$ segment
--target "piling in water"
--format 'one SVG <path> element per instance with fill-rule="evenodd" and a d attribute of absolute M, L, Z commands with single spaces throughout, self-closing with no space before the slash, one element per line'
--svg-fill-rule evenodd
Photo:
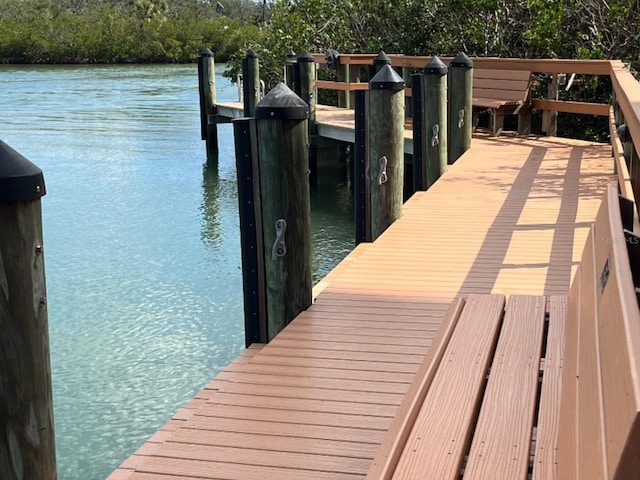
<path fill-rule="evenodd" d="M 375 241 L 402 213 L 404 177 L 404 80 L 388 65 L 384 65 L 370 82 L 369 117 L 369 133 L 370 157 L 369 180 L 371 200 L 371 240 Z"/>
<path fill-rule="evenodd" d="M 310 146 L 308 154 L 309 162 L 310 181 L 313 185 L 317 184 L 317 137 L 316 114 L 317 97 L 316 92 L 316 65 L 313 57 L 309 52 L 305 52 L 298 56 L 296 66 L 296 86 L 298 89 L 296 92 L 301 99 L 308 105 L 309 111 L 308 123 Z"/>
<path fill-rule="evenodd" d="M 423 180 L 424 189 L 428 189 L 446 170 L 448 161 L 447 130 L 447 66 L 435 55 L 423 69 L 423 89 L 424 93 L 422 102 L 423 128 L 422 142 L 423 164 Z"/>
<path fill-rule="evenodd" d="M 40 169 L 6 144 L 0 141 L 0 438 L 0 479 L 50 480 L 57 478 L 48 325 L 41 210 L 41 198 L 45 193 L 44 179 Z"/>
<path fill-rule="evenodd" d="M 260 187 L 262 203 L 262 225 L 265 266 L 267 318 L 267 339 L 271 340 L 292 320 L 311 305 L 312 285 L 310 194 L 308 163 L 308 128 L 309 106 L 282 82 L 268 93 L 256 108 L 259 165 L 260 169 Z"/>
<path fill-rule="evenodd" d="M 201 137 L 206 143 L 207 164 L 217 166 L 219 151 L 217 133 L 217 125 L 215 117 L 216 111 L 216 106 L 215 63 L 213 54 L 210 49 L 206 48 L 201 51 L 198 57 L 198 71 L 201 125 Z"/>
<path fill-rule="evenodd" d="M 452 61 L 450 65 L 449 112 L 449 126 L 448 163 L 452 164 L 463 154 L 470 148 L 472 132 L 472 99 L 473 77 L 473 63 L 469 57 L 463 53 L 459 53 Z"/>
<path fill-rule="evenodd" d="M 251 50 L 248 50 L 242 63 L 243 77 L 243 91 L 244 113 L 244 117 L 251 117 L 255 116 L 255 110 L 256 106 L 260 100 L 260 88 L 259 65 L 259 58 L 255 51 Z"/>

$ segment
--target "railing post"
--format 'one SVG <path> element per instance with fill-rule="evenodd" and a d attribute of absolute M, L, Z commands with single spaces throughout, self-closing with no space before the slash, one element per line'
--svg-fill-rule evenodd
<path fill-rule="evenodd" d="M 402 214 L 404 173 L 404 81 L 390 65 L 385 65 L 370 82 L 370 113 L 369 117 L 370 133 L 370 175 L 369 179 L 371 195 L 371 238 L 373 242 Z"/>
<path fill-rule="evenodd" d="M 470 148 L 472 132 L 472 99 L 473 77 L 473 61 L 465 54 L 460 52 L 452 61 L 450 65 L 450 79 L 451 83 L 449 91 L 449 117 L 448 121 L 449 125 L 448 163 L 452 164 L 463 154 Z"/>
<path fill-rule="evenodd" d="M 310 213 L 310 192 L 308 166 L 308 128 L 309 106 L 281 82 L 266 95 L 256 108 L 262 211 L 266 277 L 267 339 L 271 340 L 292 320 L 311 305 L 312 295 L 312 279 Z"/>
<path fill-rule="evenodd" d="M 294 81 L 295 75 L 295 68 L 297 61 L 297 55 L 293 50 L 289 50 L 286 54 L 284 73 L 285 84 L 293 91 L 298 91 Z"/>
<path fill-rule="evenodd" d="M 215 117 L 216 109 L 215 61 L 214 55 L 210 49 L 204 48 L 198 57 L 198 69 L 201 125 L 201 137 L 205 142 L 206 147 L 207 163 L 213 165 L 217 165 L 219 151 L 218 146 L 217 129 L 217 125 Z"/>
<path fill-rule="evenodd" d="M 412 97 L 408 97 L 405 93 L 405 118 L 413 118 L 413 112 Z M 402 77 L 406 85 L 412 85 L 412 69 L 409 67 L 402 67 Z"/>
<path fill-rule="evenodd" d="M 243 60 L 242 64 L 243 76 L 243 91 L 244 113 L 244 117 L 251 117 L 255 116 L 255 109 L 260 99 L 259 58 L 255 51 L 251 49 L 247 51 L 246 56 Z"/>
<path fill-rule="evenodd" d="M 435 55 L 423 69 L 424 92 L 428 92 L 423 99 L 423 133 L 422 137 L 423 145 L 423 180 L 424 189 L 428 188 L 446 171 L 448 160 L 447 81 L 447 66 Z"/>
<path fill-rule="evenodd" d="M 57 478 L 53 410 L 47 304 L 42 233 L 41 197 L 45 194 L 44 178 L 40 169 L 0 140 L 0 479 L 50 480 Z"/>
<path fill-rule="evenodd" d="M 243 291 L 245 322 L 245 343 L 247 347 L 253 343 L 265 343 L 267 339 L 267 325 L 265 279 L 265 264 L 262 225 L 262 198 L 260 188 L 260 175 L 257 146 L 257 131 L 256 120 L 252 118 L 241 118 L 233 121 L 235 142 L 241 246 L 243 279 Z"/>

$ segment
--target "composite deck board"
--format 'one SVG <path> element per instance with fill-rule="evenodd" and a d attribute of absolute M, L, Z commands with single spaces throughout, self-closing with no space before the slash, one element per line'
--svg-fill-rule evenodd
<path fill-rule="evenodd" d="M 499 138 L 475 136 L 471 147 L 428 192 L 417 192 L 405 204 L 402 217 L 372 244 L 361 244 L 314 288 L 315 303 L 268 345 L 239 359 L 201 391 L 187 406 L 116 472 L 108 480 L 184 480 L 196 478 L 247 479 L 364 478 L 382 439 L 430 345 L 453 298 L 476 293 L 485 294 L 566 295 L 606 185 L 614 183 L 610 147 L 576 140 L 503 136 Z M 321 123 L 343 135 L 352 135 L 352 111 L 317 111 Z M 187 459 L 190 445 L 207 455 Z M 249 453 L 259 452 L 260 462 Z"/>

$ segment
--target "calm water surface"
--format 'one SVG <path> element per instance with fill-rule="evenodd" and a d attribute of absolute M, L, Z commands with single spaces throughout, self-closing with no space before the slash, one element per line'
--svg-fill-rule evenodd
<path fill-rule="evenodd" d="M 165 422 L 244 347 L 239 236 L 232 126 L 220 125 L 220 164 L 217 172 L 204 167 L 204 144 L 200 141 L 196 65 L 159 66 L 0 67 L 1 96 L 0 138 L 43 169 L 48 193 L 43 199 L 44 232 L 59 478 L 63 480 L 102 480 Z M 312 220 L 314 235 L 314 281 L 322 277 L 352 248 L 353 229 L 349 183 L 345 165 L 332 160 L 320 166 L 320 186 L 312 191 Z M 237 88 L 218 75 L 218 100 L 236 100 Z"/>

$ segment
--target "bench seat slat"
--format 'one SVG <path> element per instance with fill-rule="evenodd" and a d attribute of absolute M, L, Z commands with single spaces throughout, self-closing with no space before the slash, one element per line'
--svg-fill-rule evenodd
<path fill-rule="evenodd" d="M 467 449 L 473 423 L 481 400 L 484 380 L 498 334 L 504 307 L 504 297 L 500 295 L 471 295 L 468 300 L 452 335 L 440 366 L 437 371 L 396 468 L 393 478 L 397 480 L 406 479 L 458 479 L 462 462 Z"/>
<path fill-rule="evenodd" d="M 560 405 L 562 386 L 562 372 L 563 350 L 565 346 L 565 332 L 567 308 L 567 296 L 551 296 L 549 300 L 549 326 L 547 339 L 546 352 L 544 356 L 544 366 L 542 387 L 538 417 L 535 458 L 532 475 L 532 480 L 551 480 L 556 478 L 556 460 L 560 419 Z"/>
<path fill-rule="evenodd" d="M 474 435 L 463 480 L 527 480 L 531 446 L 531 439 L 537 396 L 541 349 L 544 330 L 545 306 L 545 297 L 533 296 L 511 296 L 507 308 L 480 414 Z"/>

